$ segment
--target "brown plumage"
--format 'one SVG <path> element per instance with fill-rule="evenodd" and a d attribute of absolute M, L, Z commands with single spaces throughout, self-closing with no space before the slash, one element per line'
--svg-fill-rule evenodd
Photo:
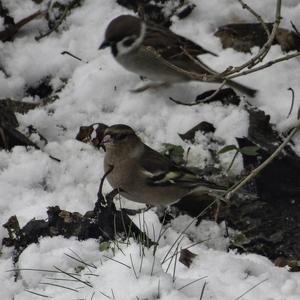
<path fill-rule="evenodd" d="M 130 200 L 153 205 L 166 205 L 175 203 L 181 199 L 193 198 L 199 201 L 224 194 L 225 188 L 217 185 L 196 174 L 188 169 L 177 165 L 161 154 L 144 144 L 135 133 L 131 127 L 121 124 L 111 126 L 105 130 L 103 144 L 105 145 L 106 151 L 104 162 L 104 168 L 105 172 L 112 169 L 107 178 L 112 187 L 120 190 L 121 195 Z"/>
<path fill-rule="evenodd" d="M 111 47 L 112 53 L 118 62 L 128 70 L 156 82 L 163 84 L 172 84 L 172 83 L 196 80 L 203 81 L 193 75 L 212 75 L 217 77 L 218 73 L 202 62 L 199 58 L 200 55 L 206 54 L 217 55 L 190 40 L 175 33 L 168 29 L 152 23 L 145 23 L 136 17 L 128 15 L 122 15 L 112 20 L 108 26 L 105 33 L 105 39 L 100 48 Z M 235 81 L 229 80 L 227 84 L 252 97 L 256 94 L 256 90 L 250 88 Z M 224 80 L 221 78 L 214 81 L 220 83 Z M 145 89 L 140 89 L 136 91 L 142 91 Z"/>

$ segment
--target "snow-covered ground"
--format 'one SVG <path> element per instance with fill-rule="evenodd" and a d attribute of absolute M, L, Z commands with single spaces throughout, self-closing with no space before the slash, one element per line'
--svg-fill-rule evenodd
<path fill-rule="evenodd" d="M 169 101 L 168 97 L 192 100 L 199 94 L 216 85 L 197 83 L 182 84 L 166 89 L 133 94 L 128 91 L 139 82 L 138 77 L 122 69 L 113 59 L 109 51 L 97 50 L 103 38 L 105 27 L 112 18 L 129 11 L 110 0 L 86 0 L 80 8 L 74 9 L 63 25 L 64 29 L 36 42 L 34 37 L 47 30 L 45 19 L 34 20 L 24 27 L 13 42 L 0 43 L 0 62 L 8 74 L 8 79 L 0 70 L 0 98 L 10 97 L 19 100 L 38 102 L 39 100 L 23 96 L 26 86 L 37 84 L 43 78 L 51 76 L 51 84 L 56 89 L 62 85 L 62 79 L 67 78 L 68 82 L 59 94 L 59 99 L 48 106 L 35 109 L 24 115 L 17 114 L 21 130 L 31 124 L 50 141 L 44 151 L 62 160 L 58 164 L 44 152 L 15 147 L 12 152 L 0 151 L 0 224 L 4 224 L 11 215 L 17 215 L 21 226 L 33 218 L 45 218 L 47 206 L 59 205 L 63 209 L 83 213 L 93 208 L 100 178 L 103 174 L 103 153 L 74 139 L 80 126 L 100 122 L 108 124 L 125 123 L 136 129 L 145 142 L 155 149 L 160 149 L 164 142 L 182 145 L 186 150 L 189 146 L 180 139 L 177 133 L 183 133 L 202 121 L 212 122 L 216 129 L 215 136 L 223 139 L 225 144 L 235 143 L 235 137 L 241 137 L 247 134 L 248 116 L 242 107 L 224 106 L 218 103 L 187 107 L 177 105 Z M 198 228 L 192 227 L 182 241 L 182 247 L 210 238 L 206 241 L 189 249 L 197 255 L 189 269 L 177 261 L 175 276 L 173 262 L 166 273 L 168 262 L 161 264 L 166 253 L 190 219 L 182 216 L 174 221 L 162 239 L 156 252 L 153 272 L 153 249 L 147 250 L 141 264 L 140 246 L 130 239 L 129 245 L 121 245 L 124 254 L 112 243 L 107 251 L 100 251 L 96 240 L 80 241 L 58 237 L 41 239 L 39 245 L 33 244 L 20 256 L 19 268 L 52 269 L 54 265 L 68 272 L 75 272 L 80 264 L 66 257 L 65 253 L 72 254 L 71 249 L 97 268 L 81 270 L 81 279 L 90 281 L 92 288 L 78 282 L 54 281 L 46 278 L 63 276 L 34 271 L 22 271 L 22 278 L 14 282 L 13 272 L 5 272 L 13 268 L 11 249 L 2 248 L 0 256 L 0 299 L 26 300 L 41 298 L 24 290 L 28 290 L 57 299 L 123 299 L 165 299 L 199 299 L 205 281 L 207 283 L 202 299 L 225 300 L 236 299 L 246 291 L 260 282 L 261 284 L 245 295 L 242 299 L 270 300 L 300 300 L 300 275 L 275 266 L 268 259 L 254 254 L 242 255 L 227 251 L 228 239 L 224 238 L 224 227 L 204 220 Z M 253 21 L 253 17 L 241 7 L 237 0 L 193 0 L 197 6 L 189 17 L 181 21 L 175 20 L 171 30 L 188 37 L 216 53 L 219 57 L 206 56 L 202 60 L 221 72 L 229 65 L 238 65 L 250 58 L 250 54 L 238 53 L 231 49 L 223 50 L 220 41 L 212 34 L 220 25 L 240 21 Z M 271 120 L 279 130 L 286 130 L 296 122 L 297 108 L 287 120 L 291 102 L 291 95 L 287 88 L 293 87 L 296 97 L 296 108 L 299 104 L 300 84 L 299 59 L 294 59 L 238 80 L 259 90 L 257 97 L 248 100 L 271 115 Z M 32 0 L 1 0 L 15 19 L 19 20 L 47 5 L 36 5 Z M 281 26 L 290 28 L 290 20 L 300 29 L 300 0 L 283 1 Z M 206 137 L 199 133 L 197 137 L 198 144 L 192 145 L 189 163 L 202 167 L 209 156 L 206 145 Z M 273 21 L 276 0 L 252 0 L 248 3 L 262 14 L 266 21 Z M 152 210 L 145 215 L 148 228 L 154 226 L 157 236 L 160 230 L 160 223 Z M 267 58 L 274 59 L 282 54 L 279 46 L 273 46 Z M 59 53 L 68 50 L 89 63 L 84 63 Z M 43 284 L 49 282 L 79 289 L 79 292 Z M 221 156 L 223 165 L 231 161 L 231 154 Z M 300 154 L 300 137 L 294 139 L 296 143 L 295 150 Z M 242 168 L 240 159 L 234 166 L 234 171 L 239 172 Z M 1 226 L 0 240 L 8 234 Z M 184 285 L 205 276 L 205 278 L 181 289 Z M 126 264 L 122 265 L 107 258 L 107 256 Z M 111 188 L 106 183 L 105 193 Z M 91 272 L 97 276 L 85 275 Z M 136 278 L 132 265 L 135 265 Z"/>

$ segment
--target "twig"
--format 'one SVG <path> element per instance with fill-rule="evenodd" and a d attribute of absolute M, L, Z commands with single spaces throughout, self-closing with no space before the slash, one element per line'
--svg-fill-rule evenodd
<path fill-rule="evenodd" d="M 79 262 L 84 265 L 87 266 L 87 267 L 91 273 L 91 269 L 90 271 L 89 266 L 92 266 L 88 264 L 79 259 L 76 258 L 66 253 L 64 253 L 66 256 L 78 262 Z"/>
<path fill-rule="evenodd" d="M 160 299 L 160 277 L 158 280 L 158 288 L 157 299 Z"/>
<path fill-rule="evenodd" d="M 200 244 L 204 242 L 206 242 L 214 239 L 211 238 L 210 238 L 200 241 L 194 243 L 189 246 L 186 247 L 181 249 L 180 251 L 176 252 L 173 253 L 172 256 L 168 257 L 165 261 L 167 261 L 171 259 L 173 259 L 174 256 L 179 252 L 183 250 L 187 250 L 195 246 L 196 245 Z"/>
<path fill-rule="evenodd" d="M 207 282 L 204 282 L 203 286 L 201 291 L 200 300 L 202 300 L 204 293 L 205 288 L 207 284 Z"/>
<path fill-rule="evenodd" d="M 139 276 L 141 274 L 142 270 L 144 255 L 145 257 L 144 250 L 144 242 L 142 245 L 142 251 L 141 255 L 142 253 L 141 257 L 139 271 Z"/>
<path fill-rule="evenodd" d="M 76 56 L 68 51 L 65 51 L 61 52 L 61 55 L 65 55 L 66 54 L 70 56 L 75 59 L 80 60 L 78 61 L 84 62 L 82 59 L 77 56 Z M 85 63 L 87 63 L 86 61 Z"/>
<path fill-rule="evenodd" d="M 235 67 L 229 66 L 225 71 L 220 73 L 214 72 L 192 56 L 192 55 L 183 49 L 184 53 L 195 63 L 197 64 L 209 73 L 211 75 L 204 74 L 200 74 L 186 71 L 182 72 L 179 67 L 177 71 L 178 71 L 188 76 L 192 79 L 197 80 L 209 82 L 217 81 L 226 79 L 228 80 L 234 77 L 238 77 L 241 71 L 246 68 L 250 69 L 254 67 L 258 63 L 262 61 L 269 51 L 272 45 L 276 35 L 281 19 L 281 0 L 277 0 L 275 17 L 275 21 L 273 25 L 271 33 L 270 33 L 266 42 L 261 48 L 257 54 L 248 61 L 243 64 L 239 66 Z"/>
<path fill-rule="evenodd" d="M 151 270 L 150 276 L 152 277 L 153 275 L 154 269 L 156 258 L 155 254 L 153 257 L 153 258 Z"/>
<path fill-rule="evenodd" d="M 212 82 L 219 81 L 221 76 L 217 73 L 213 74 L 197 73 L 189 71 L 186 70 L 171 63 L 167 60 L 163 58 L 159 53 L 153 52 L 151 48 L 149 48 L 145 47 L 144 51 L 148 54 L 147 52 L 153 56 L 154 55 L 160 61 L 165 65 L 166 65 L 172 69 L 194 80 L 196 80 L 206 82 Z M 191 58 L 192 60 L 198 64 L 201 63 L 197 60 L 187 52 L 185 51 L 187 56 Z"/>
<path fill-rule="evenodd" d="M 61 269 L 55 266 L 53 267 L 62 273 L 74 279 L 75 279 L 80 282 L 90 287 L 93 287 L 89 282 L 81 280 L 82 279 L 77 278 L 69 273 L 65 271 L 64 271 Z"/>
<path fill-rule="evenodd" d="M 102 295 L 109 299 L 113 299 L 111 297 L 102 292 L 98 290 Z"/>
<path fill-rule="evenodd" d="M 52 297 L 38 293 L 25 289 L 24 291 L 25 291 L 32 294 L 45 298 L 52 298 Z"/>
<path fill-rule="evenodd" d="M 113 289 L 111 288 L 112 295 L 113 299 L 115 299 L 115 295 Z"/>
<path fill-rule="evenodd" d="M 39 37 L 35 37 L 35 40 L 38 41 L 45 37 L 49 35 L 53 32 L 56 31 L 66 17 L 67 15 L 68 10 L 69 12 L 69 7 L 67 6 L 64 11 L 60 19 L 56 22 L 55 26 L 52 27 L 54 28 L 52 28 L 47 32 L 38 36 Z"/>
<path fill-rule="evenodd" d="M 250 74 L 255 72 L 269 67 L 280 62 L 294 58 L 298 56 L 300 56 L 300 52 L 295 52 L 297 53 L 290 54 L 268 62 L 255 68 L 251 68 L 251 69 L 228 76 L 227 79 L 231 79 L 239 77 Z"/>
<path fill-rule="evenodd" d="M 45 277 L 46 279 L 56 281 L 62 281 L 73 282 L 77 282 L 77 280 L 73 279 L 60 278 L 50 277 Z"/>
<path fill-rule="evenodd" d="M 174 242 L 172 246 L 174 246 L 176 242 L 176 245 L 177 243 L 175 251 L 170 258 L 170 263 L 169 261 L 168 267 L 167 267 L 165 272 L 167 273 L 169 269 L 174 258 L 175 256 L 176 258 L 178 254 L 178 250 L 179 246 L 184 238 L 184 236 L 180 236 L 182 237 L 177 241 L 177 240 Z M 166 260 L 167 262 L 167 259 Z M 163 265 L 163 262 L 162 263 Z"/>
<path fill-rule="evenodd" d="M 243 294 L 233 300 L 237 300 L 240 299 L 245 295 L 255 288 L 263 283 L 269 279 L 265 279 L 256 284 L 252 287 L 243 293 Z"/>
<path fill-rule="evenodd" d="M 179 242 L 178 244 L 175 251 L 176 253 L 174 263 L 174 265 L 172 278 L 173 284 L 175 281 L 175 276 L 177 263 L 177 259 L 179 251 L 178 252 L 179 246 Z"/>
<path fill-rule="evenodd" d="M 290 90 L 292 94 L 292 98 L 290 110 L 287 116 L 287 118 L 289 118 L 292 112 L 294 105 L 295 94 L 293 88 L 292 89 L 291 87 L 287 89 Z"/>
<path fill-rule="evenodd" d="M 178 291 L 183 289 L 188 286 L 197 282 L 203 279 L 207 278 L 207 276 L 204 276 L 199 278 L 195 280 L 194 280 L 191 282 L 190 282 L 179 288 L 178 287 Z"/>
<path fill-rule="evenodd" d="M 69 249 L 70 251 L 82 261 L 82 263 L 87 265 L 95 269 L 97 269 L 97 268 L 94 263 L 93 265 L 92 263 L 90 264 L 85 263 L 84 261 L 80 256 L 80 255 L 70 248 Z"/>
<path fill-rule="evenodd" d="M 264 29 L 265 30 L 268 37 L 270 36 L 270 32 L 266 24 L 260 15 L 258 14 L 242 0 L 238 0 L 242 6 L 242 8 L 248 10 L 262 25 Z"/>
<path fill-rule="evenodd" d="M 133 262 L 132 256 L 130 253 L 130 259 L 132 266 L 133 271 L 136 278 L 137 280 L 138 278 Z"/>
<path fill-rule="evenodd" d="M 246 68 L 251 68 L 257 64 L 257 63 L 262 61 L 263 59 L 267 54 L 272 45 L 276 35 L 281 19 L 281 0 L 277 0 L 275 18 L 275 22 L 274 22 L 272 30 L 267 41 L 262 47 L 258 53 L 247 62 L 237 67 L 231 68 L 226 72 L 225 70 L 224 74 L 228 80 L 229 77 L 230 79 L 229 75 L 235 74 Z"/>
<path fill-rule="evenodd" d="M 124 263 L 109 257 L 105 255 L 102 256 L 104 257 L 115 262 L 120 264 L 130 269 L 132 268 L 128 265 Z"/>
<path fill-rule="evenodd" d="M 120 207 L 121 219 L 122 224 L 125 234 L 127 241 L 129 238 L 129 236 L 127 232 L 127 227 L 126 229 L 123 213 L 122 202 L 120 198 L 119 203 Z M 120 195 L 119 191 L 118 194 Z"/>
<path fill-rule="evenodd" d="M 183 230 L 179 235 L 175 241 L 169 249 L 166 254 L 162 261 L 162 264 L 166 261 L 169 254 L 175 245 L 181 238 L 183 235 L 194 222 L 200 217 L 209 209 L 216 203 L 220 200 L 219 199 L 215 199 L 208 205 L 195 217 L 191 220 L 191 221 Z"/>
<path fill-rule="evenodd" d="M 78 293 L 79 291 L 76 289 L 68 287 L 61 285 L 50 283 L 44 282 L 40 282 L 40 284 L 44 285 L 48 285 L 61 288 L 67 289 Z"/>
<path fill-rule="evenodd" d="M 255 169 L 251 171 L 249 175 L 243 179 L 238 183 L 231 188 L 226 192 L 224 197 L 226 201 L 229 201 L 232 196 L 239 190 L 249 181 L 255 177 L 269 164 L 274 160 L 274 158 L 278 156 L 279 154 L 287 144 L 290 141 L 300 128 L 300 122 L 299 120 L 296 126 L 290 133 L 286 138 L 272 154 L 272 155 L 261 164 Z"/>
<path fill-rule="evenodd" d="M 14 269 L 8 270 L 6 272 L 27 271 L 33 271 L 42 272 L 57 273 L 61 274 L 63 272 L 59 271 L 49 270 L 42 269 L 38 269 L 24 268 L 18 268 Z M 75 276 L 81 276 L 75 273 L 67 273 L 72 275 Z M 77 277 L 76 280 L 77 282 Z"/>
<path fill-rule="evenodd" d="M 90 300 L 93 300 L 94 296 L 96 292 L 94 290 L 91 296 Z"/>
<path fill-rule="evenodd" d="M 226 78 L 217 89 L 209 96 L 205 98 L 200 101 L 190 103 L 186 103 L 178 101 L 171 97 L 169 97 L 169 101 L 170 100 L 175 103 L 181 105 L 188 106 L 192 106 L 199 105 L 201 103 L 205 103 L 205 102 L 210 100 L 216 96 L 226 84 L 227 82 Z"/>
<path fill-rule="evenodd" d="M 238 1 L 243 5 L 243 7 L 248 9 L 260 22 L 267 33 L 268 38 L 264 45 L 261 48 L 258 53 L 249 60 L 241 65 L 236 67 L 230 66 L 224 71 L 219 73 L 212 70 L 196 58 L 183 48 L 181 50 L 188 58 L 203 69 L 202 73 L 188 71 L 171 63 L 165 59 L 158 53 L 154 53 L 151 49 L 146 47 L 143 51 L 147 52 L 151 52 L 151 56 L 155 55 L 157 59 L 161 61 L 165 65 L 177 72 L 188 77 L 192 80 L 207 82 L 214 82 L 227 81 L 231 79 L 249 74 L 266 68 L 283 61 L 291 59 L 300 55 L 300 52 L 285 56 L 275 60 L 267 62 L 267 63 L 258 67 L 254 68 L 258 63 L 262 62 L 265 57 L 269 52 L 277 33 L 281 19 L 281 8 L 282 2 L 281 0 L 277 0 L 276 5 L 275 20 L 272 27 L 272 31 L 270 32 L 267 26 L 261 17 L 252 9 L 241 0 Z M 197 103 L 186 104 L 170 98 L 170 100 L 178 104 L 189 106 L 197 105 Z M 242 71 L 247 68 L 249 70 Z"/>
<path fill-rule="evenodd" d="M 298 35 L 299 38 L 300 36 L 300 32 L 299 31 L 292 21 L 290 22 L 292 26 L 292 27 L 297 35 Z"/>
<path fill-rule="evenodd" d="M 186 156 L 185 160 L 184 167 L 187 167 L 189 156 L 191 148 L 190 146 L 189 146 L 186 152 Z"/>
<path fill-rule="evenodd" d="M 125 257 L 125 254 L 123 250 L 122 250 L 114 239 L 111 239 L 111 238 L 102 228 L 98 227 L 98 228 L 101 232 L 101 233 L 107 237 L 118 249 Z"/>
<path fill-rule="evenodd" d="M 226 170 L 226 173 L 228 173 L 232 167 L 235 160 L 237 156 L 237 155 L 241 152 L 237 149 L 230 163 L 230 164 Z"/>

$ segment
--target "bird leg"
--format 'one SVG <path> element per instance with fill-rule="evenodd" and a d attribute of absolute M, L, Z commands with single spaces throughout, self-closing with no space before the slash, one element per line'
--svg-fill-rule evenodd
<path fill-rule="evenodd" d="M 97 200 L 95 204 L 94 210 L 95 212 L 100 210 L 102 206 L 103 207 L 106 207 L 108 205 L 107 198 L 103 195 L 102 191 L 105 178 L 112 172 L 113 168 L 113 166 L 112 165 L 106 173 L 105 173 L 101 179 L 97 195 Z"/>
<path fill-rule="evenodd" d="M 112 191 L 105 195 L 105 200 L 107 205 L 110 205 L 113 201 L 114 197 L 120 193 L 121 192 L 120 189 L 113 189 Z"/>

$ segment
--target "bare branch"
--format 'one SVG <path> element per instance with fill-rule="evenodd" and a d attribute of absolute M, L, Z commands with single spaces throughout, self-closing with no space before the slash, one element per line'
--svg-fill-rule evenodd
<path fill-rule="evenodd" d="M 242 0 L 238 0 L 242 6 L 242 8 L 248 10 L 262 25 L 264 29 L 265 30 L 268 37 L 270 36 L 270 32 L 266 24 L 260 15 L 258 14 Z"/>
<path fill-rule="evenodd" d="M 269 164 L 274 160 L 298 131 L 300 128 L 300 121 L 298 120 L 297 126 L 294 128 L 286 138 L 272 154 L 268 159 L 267 159 L 255 169 L 251 171 L 251 173 L 227 191 L 224 197 L 226 201 L 229 201 L 232 196 L 239 190 L 249 181 L 255 177 Z"/>
<path fill-rule="evenodd" d="M 246 9 L 258 19 L 267 33 L 268 37 L 267 41 L 261 48 L 256 55 L 246 62 L 241 65 L 236 67 L 230 66 L 224 71 L 220 73 L 214 72 L 209 69 L 203 64 L 184 49 L 181 49 L 187 57 L 197 64 L 202 68 L 207 71 L 208 74 L 198 73 L 188 71 L 174 65 L 168 62 L 158 55 L 158 59 L 163 60 L 163 63 L 168 65 L 169 67 L 182 74 L 194 80 L 208 82 L 222 82 L 222 85 L 226 84 L 226 81 L 238 77 L 253 73 L 258 71 L 269 67 L 280 62 L 294 58 L 300 55 L 300 52 L 293 53 L 268 62 L 258 67 L 254 68 L 258 63 L 262 62 L 268 53 L 272 45 L 277 33 L 281 19 L 281 8 L 282 0 L 277 0 L 276 6 L 275 19 L 272 29 L 270 33 L 266 24 L 263 20 L 262 17 L 246 4 L 245 4 L 243 0 L 238 0 L 245 9 Z M 182 103 L 173 99 L 169 99 L 178 104 L 192 106 L 198 103 L 186 104 Z M 249 70 L 243 70 L 247 68 Z"/>
<path fill-rule="evenodd" d="M 255 68 L 252 68 L 249 70 L 238 73 L 227 77 L 227 79 L 231 79 L 242 76 L 250 74 L 269 67 L 280 62 L 294 58 L 298 56 L 300 56 L 300 52 L 295 52 L 297 53 L 290 54 L 268 62 L 262 65 Z"/>
<path fill-rule="evenodd" d="M 226 72 L 225 70 L 225 74 L 227 76 L 237 73 L 246 68 L 251 68 L 257 64 L 258 63 L 262 61 L 269 51 L 272 45 L 276 35 L 281 19 L 281 0 L 277 0 L 276 11 L 275 17 L 275 21 L 273 25 L 272 31 L 267 41 L 262 47 L 258 53 L 247 62 L 237 67 L 232 68 Z"/>
<path fill-rule="evenodd" d="M 291 20 L 290 24 L 291 22 L 292 27 L 297 35 L 298 35 L 299 38 L 300 36 L 300 32 L 299 31 L 293 22 Z"/>
<path fill-rule="evenodd" d="M 187 106 L 193 106 L 197 105 L 201 103 L 205 103 L 205 102 L 210 100 L 216 96 L 226 84 L 227 82 L 227 80 L 224 80 L 220 86 L 219 86 L 217 90 L 216 90 L 210 95 L 200 101 L 198 101 L 190 103 L 185 103 L 177 100 L 171 97 L 169 97 L 169 101 L 170 100 L 175 103 L 180 105 Z"/>

